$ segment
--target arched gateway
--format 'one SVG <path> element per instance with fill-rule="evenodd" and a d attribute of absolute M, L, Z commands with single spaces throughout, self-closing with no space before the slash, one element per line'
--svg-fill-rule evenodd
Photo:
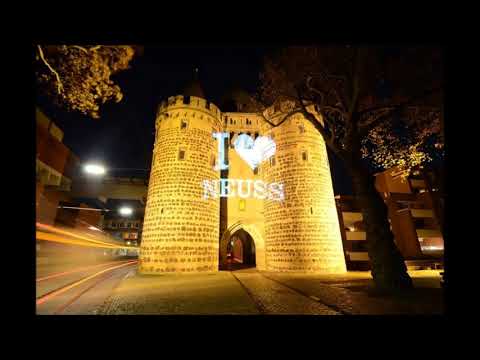
<path fill-rule="evenodd" d="M 238 222 L 230 227 L 223 233 L 220 241 L 219 254 L 219 270 L 228 269 L 227 255 L 230 247 L 234 247 L 231 241 L 241 243 L 241 261 L 245 266 L 256 267 L 261 270 L 265 269 L 265 262 L 264 239 L 254 225 Z M 237 253 L 237 261 L 240 260 Z"/>

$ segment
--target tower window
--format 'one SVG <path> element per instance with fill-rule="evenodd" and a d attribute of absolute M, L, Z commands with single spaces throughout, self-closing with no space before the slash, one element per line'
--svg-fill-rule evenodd
<path fill-rule="evenodd" d="M 188 121 L 186 119 L 182 119 L 181 121 L 180 128 L 183 130 L 187 128 L 188 126 Z"/>
<path fill-rule="evenodd" d="M 258 175 L 259 171 L 259 169 L 257 166 L 253 171 L 254 175 Z"/>
<path fill-rule="evenodd" d="M 299 131 L 300 133 L 304 133 L 305 131 L 304 125 L 303 124 L 299 124 L 298 127 L 299 127 Z"/>
<path fill-rule="evenodd" d="M 270 159 L 270 164 L 271 166 L 275 166 L 276 163 L 275 156 L 272 156 Z"/>
<path fill-rule="evenodd" d="M 302 154 L 302 159 L 303 161 L 307 161 L 308 159 L 308 155 L 307 151 L 303 151 Z"/>
<path fill-rule="evenodd" d="M 186 104 L 190 104 L 190 96 L 186 95 L 188 96 L 184 96 L 183 99 L 183 103 Z"/>
<path fill-rule="evenodd" d="M 185 151 L 184 149 L 180 149 L 179 152 L 178 159 L 180 160 L 184 160 L 185 158 Z"/>
<path fill-rule="evenodd" d="M 239 211 L 245 211 L 246 207 L 246 200 L 244 199 L 240 199 L 239 202 Z"/>

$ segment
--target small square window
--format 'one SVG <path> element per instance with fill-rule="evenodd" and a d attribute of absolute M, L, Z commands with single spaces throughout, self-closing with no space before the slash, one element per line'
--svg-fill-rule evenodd
<path fill-rule="evenodd" d="M 185 158 L 185 150 L 181 149 L 179 151 L 178 159 L 180 160 L 184 160 Z"/>

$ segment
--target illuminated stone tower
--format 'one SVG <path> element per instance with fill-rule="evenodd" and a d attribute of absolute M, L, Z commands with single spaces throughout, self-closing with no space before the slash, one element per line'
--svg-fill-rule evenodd
<path fill-rule="evenodd" d="M 159 106 L 155 125 L 156 133 L 141 246 L 139 272 L 146 274 L 177 273 L 191 273 L 215 271 L 226 266 L 228 249 L 242 241 L 242 254 L 251 251 L 245 259 L 260 270 L 329 273 L 342 273 L 346 269 L 326 147 L 322 137 L 310 123 L 298 114 L 274 129 L 265 122 L 262 115 L 248 104 L 248 94 L 239 92 L 233 109 L 224 104 L 223 114 L 214 104 L 207 101 L 197 81 L 193 83 L 180 95 L 171 97 Z M 236 140 L 242 133 L 254 139 L 264 136 L 271 136 L 276 144 L 276 154 L 256 168 L 250 167 L 241 151 L 235 147 Z M 257 182 L 282 184 L 284 196 L 281 201 L 256 197 L 254 187 L 247 187 Z M 225 197 L 214 196 L 205 198 L 203 180 L 217 181 L 231 181 L 231 193 Z M 228 169 L 214 170 L 219 160 L 219 144 L 212 134 L 217 132 L 228 133 L 224 146 Z M 283 115 L 270 108 L 264 112 L 274 123 Z"/>
<path fill-rule="evenodd" d="M 198 82 L 194 82 L 179 96 L 169 97 L 167 102 L 162 102 L 158 109 L 155 126 L 156 131 L 141 247 L 139 272 L 145 274 L 209 272 L 218 270 L 219 227 L 219 199 L 202 200 L 202 184 L 203 179 L 219 179 L 219 172 L 214 170 L 214 164 L 217 153 L 217 145 L 211 133 L 221 131 L 220 110 L 214 105 L 206 101 Z"/>
<path fill-rule="evenodd" d="M 271 271 L 333 273 L 345 272 L 346 268 L 338 217 L 336 209 L 326 146 L 322 137 L 310 122 L 304 119 L 303 115 L 297 114 L 277 127 L 266 131 L 275 141 L 277 148 L 276 155 L 262 166 L 265 182 L 284 182 L 285 202 L 264 200 L 266 268 Z M 273 123 L 279 121 L 280 115 L 272 114 Z"/>

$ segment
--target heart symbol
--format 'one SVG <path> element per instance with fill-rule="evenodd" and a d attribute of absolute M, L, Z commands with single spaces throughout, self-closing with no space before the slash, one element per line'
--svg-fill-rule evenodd
<path fill-rule="evenodd" d="M 276 149 L 276 145 L 274 141 L 270 137 L 262 136 L 257 137 L 254 141 L 249 135 L 245 134 L 241 134 L 235 139 L 234 146 L 235 150 L 238 154 L 253 170 L 261 163 L 269 158 L 275 154 Z"/>

